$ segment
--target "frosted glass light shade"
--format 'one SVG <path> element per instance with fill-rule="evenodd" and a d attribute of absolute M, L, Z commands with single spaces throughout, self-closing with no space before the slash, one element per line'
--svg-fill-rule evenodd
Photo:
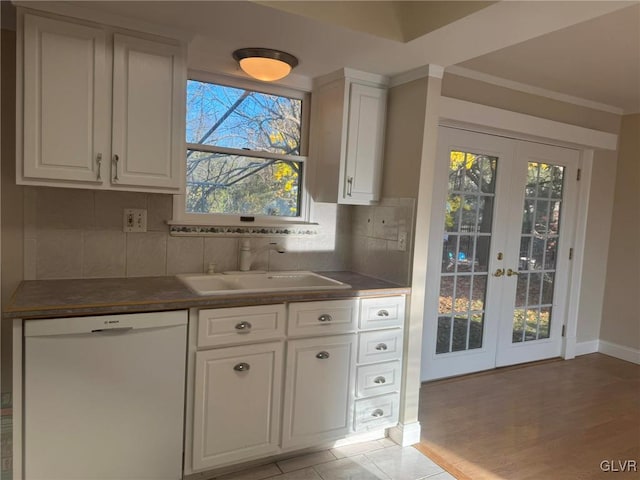
<path fill-rule="evenodd" d="M 287 76 L 298 63 L 297 58 L 288 53 L 276 50 L 260 48 L 246 48 L 233 51 L 233 56 L 238 62 L 241 69 L 250 76 L 262 81 L 273 81 L 281 79 Z"/>

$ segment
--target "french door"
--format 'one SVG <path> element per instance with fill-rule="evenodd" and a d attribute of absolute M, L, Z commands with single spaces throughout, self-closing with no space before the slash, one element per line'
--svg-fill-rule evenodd
<path fill-rule="evenodd" d="M 579 152 L 575 150 L 444 127 L 440 127 L 430 242 L 422 363 L 422 381 L 559 356 L 562 345 L 562 327 L 566 317 L 571 247 L 574 231 Z"/>

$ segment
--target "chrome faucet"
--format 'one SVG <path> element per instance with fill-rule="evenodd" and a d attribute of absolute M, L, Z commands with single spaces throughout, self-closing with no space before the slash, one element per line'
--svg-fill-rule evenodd
<path fill-rule="evenodd" d="M 253 251 L 251 249 L 250 239 L 245 238 L 240 241 L 239 254 L 239 271 L 250 271 L 252 262 L 256 255 L 266 250 L 272 250 L 278 253 L 285 253 L 286 251 L 281 245 L 275 242 L 270 243 Z"/>

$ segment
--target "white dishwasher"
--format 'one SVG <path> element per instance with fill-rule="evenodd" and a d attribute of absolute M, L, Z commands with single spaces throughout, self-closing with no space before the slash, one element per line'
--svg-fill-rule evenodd
<path fill-rule="evenodd" d="M 24 478 L 30 480 L 166 480 L 182 479 L 182 467 L 187 311 L 33 320 L 24 321 Z"/>

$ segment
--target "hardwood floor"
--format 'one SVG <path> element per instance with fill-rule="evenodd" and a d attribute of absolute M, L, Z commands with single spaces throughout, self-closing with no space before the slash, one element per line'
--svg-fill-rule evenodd
<path fill-rule="evenodd" d="M 417 448 L 460 480 L 504 479 L 509 480 L 574 480 L 608 478 L 640 478 L 640 366 L 600 354 L 590 354 L 568 361 L 558 360 L 494 370 L 489 372 L 423 384 L 420 396 L 420 419 L 423 438 Z M 638 469 L 624 472 L 618 461 L 635 460 Z M 613 461 L 612 467 L 618 471 L 603 472 L 599 466 L 603 460 Z"/>

